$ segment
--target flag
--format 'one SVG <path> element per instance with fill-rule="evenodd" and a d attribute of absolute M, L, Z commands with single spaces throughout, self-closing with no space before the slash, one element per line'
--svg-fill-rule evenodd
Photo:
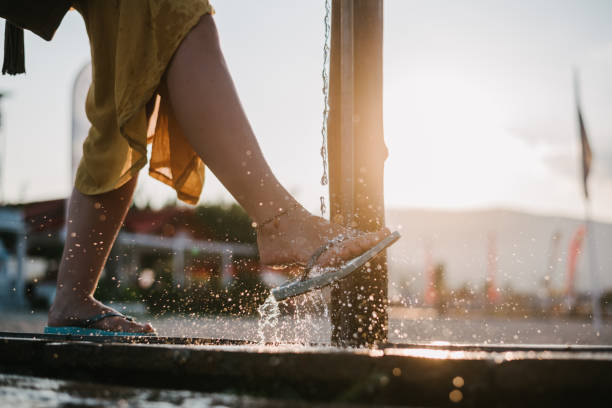
<path fill-rule="evenodd" d="M 487 274 L 485 282 L 486 298 L 489 304 L 493 304 L 497 303 L 498 298 L 498 294 L 495 280 L 497 272 L 497 249 L 496 236 L 493 232 L 488 235 L 487 264 Z"/>
<path fill-rule="evenodd" d="M 568 251 L 567 270 L 565 294 L 568 299 L 573 299 L 574 295 L 574 290 L 576 270 L 579 256 L 581 253 L 586 230 L 585 226 L 581 224 L 577 229 L 570 243 Z"/>
<path fill-rule="evenodd" d="M 432 255 L 431 243 L 426 243 L 425 248 L 425 268 L 426 280 L 427 278 L 425 289 L 424 300 L 426 305 L 431 306 L 435 305 L 437 298 L 437 290 L 435 282 L 435 269 L 433 264 Z"/>
<path fill-rule="evenodd" d="M 579 94 L 578 78 L 576 74 L 574 83 L 575 89 L 575 97 L 579 130 L 579 135 L 581 143 L 582 158 L 582 164 L 583 186 L 585 198 L 589 199 L 588 188 L 588 176 L 590 171 L 592 159 L 592 153 L 581 110 Z"/>

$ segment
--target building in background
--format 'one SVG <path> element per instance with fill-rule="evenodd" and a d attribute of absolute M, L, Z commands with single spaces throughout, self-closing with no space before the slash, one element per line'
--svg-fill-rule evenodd
<path fill-rule="evenodd" d="M 31 266 L 27 271 L 25 262 L 26 254 L 26 230 L 21 211 L 16 209 L 4 208 L 0 208 L 0 309 L 13 308 L 22 308 L 26 306 L 25 295 L 25 286 L 28 272 L 30 272 Z"/>
<path fill-rule="evenodd" d="M 412 306 L 427 303 L 424 295 L 431 284 L 430 265 L 444 264 L 446 289 L 452 298 L 464 297 L 469 300 L 469 309 L 485 309 L 489 304 L 494 312 L 521 313 L 525 307 L 532 311 L 546 309 L 561 313 L 569 312 L 565 299 L 569 278 L 576 304 L 570 308 L 581 314 L 589 314 L 591 290 L 587 241 L 577 248 L 573 241 L 576 234 L 584 225 L 584 220 L 523 213 L 505 210 L 449 211 L 424 210 L 392 210 L 387 212 L 387 226 L 402 231 L 402 239 L 388 251 L 392 298 Z M 593 234 L 597 240 L 597 254 L 601 287 L 604 293 L 612 291 L 612 253 L 607 249 L 612 247 L 612 225 L 600 222 L 592 222 Z"/>
<path fill-rule="evenodd" d="M 104 274 L 110 274 L 117 282 L 146 285 L 156 279 L 153 272 L 158 261 L 163 260 L 167 262 L 173 280 L 177 285 L 185 287 L 196 281 L 215 281 L 216 286 L 227 287 L 235 277 L 237 265 L 248 265 L 255 275 L 260 273 L 257 250 L 250 222 L 244 213 L 235 208 L 209 207 L 191 208 L 169 207 L 158 210 L 132 208 L 128 214 L 109 257 Z M 53 299 L 57 273 L 65 239 L 65 200 L 61 199 L 27 204 L 0 209 L 0 298 L 4 306 L 25 307 L 27 297 L 34 306 L 48 306 Z"/>

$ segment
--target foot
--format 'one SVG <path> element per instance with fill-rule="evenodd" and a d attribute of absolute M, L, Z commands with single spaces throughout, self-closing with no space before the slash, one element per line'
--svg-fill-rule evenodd
<path fill-rule="evenodd" d="M 298 263 L 304 265 L 308 262 L 313 253 L 332 238 L 343 235 L 349 238 L 333 246 L 322 254 L 315 265 L 322 266 L 333 266 L 349 260 L 360 255 L 375 245 L 389 234 L 388 229 L 367 233 L 360 233 L 331 223 L 320 217 L 314 216 L 300 208 L 283 215 L 273 221 L 259 228 L 257 240 L 261 262 L 266 265 L 282 265 Z"/>
<path fill-rule="evenodd" d="M 98 315 L 108 313 L 118 313 L 115 310 L 103 304 L 95 299 L 91 296 L 87 296 L 81 299 L 76 299 L 72 297 L 64 296 L 58 293 L 55 300 L 48 313 L 48 326 L 52 327 L 65 326 L 83 326 L 86 320 Z M 86 327 L 117 332 L 144 333 L 151 333 L 156 332 L 149 323 L 142 324 L 117 316 L 112 316 L 93 323 Z"/>

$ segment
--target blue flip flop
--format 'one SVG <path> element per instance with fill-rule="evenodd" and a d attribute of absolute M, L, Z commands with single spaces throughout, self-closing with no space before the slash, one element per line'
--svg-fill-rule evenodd
<path fill-rule="evenodd" d="M 103 313 L 92 317 L 82 322 L 83 326 L 62 326 L 54 327 L 46 326 L 44 329 L 44 334 L 81 336 L 130 336 L 128 337 L 137 336 L 156 336 L 156 333 L 125 332 L 121 332 L 92 328 L 90 326 L 99 321 L 109 317 L 120 317 L 128 321 L 133 321 L 132 318 L 117 312 L 111 312 L 109 313 Z"/>

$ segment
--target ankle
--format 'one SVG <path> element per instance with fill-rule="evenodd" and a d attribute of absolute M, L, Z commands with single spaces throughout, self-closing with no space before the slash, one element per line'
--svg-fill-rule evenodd
<path fill-rule="evenodd" d="M 97 301 L 91 296 L 77 296 L 74 294 L 64 294 L 58 292 L 48 312 L 48 323 L 54 325 L 67 323 L 76 318 L 86 318 L 95 313 Z"/>
<path fill-rule="evenodd" d="M 263 230 L 268 230 L 271 226 L 274 229 L 278 229 L 281 223 L 283 224 L 297 217 L 303 217 L 311 214 L 307 211 L 303 206 L 296 202 L 295 202 L 283 207 L 279 207 L 266 214 L 266 217 L 260 217 L 254 222 L 254 226 L 259 233 Z"/>
<path fill-rule="evenodd" d="M 50 312 L 52 311 L 62 313 L 65 311 L 69 311 L 72 308 L 90 304 L 94 302 L 93 296 L 89 295 L 78 294 L 71 292 L 57 291 L 53 302 L 50 308 Z"/>

